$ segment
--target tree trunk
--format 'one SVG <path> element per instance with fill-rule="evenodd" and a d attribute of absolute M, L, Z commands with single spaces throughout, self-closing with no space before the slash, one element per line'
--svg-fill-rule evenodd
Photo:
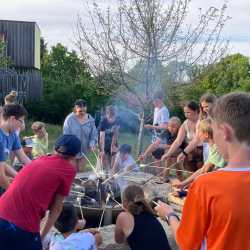
<path fill-rule="evenodd" d="M 144 127 L 144 122 L 145 114 L 143 110 L 142 113 L 140 115 L 140 124 L 138 138 L 137 145 L 137 149 L 136 151 L 137 155 L 140 155 L 142 148 L 143 131 Z"/>

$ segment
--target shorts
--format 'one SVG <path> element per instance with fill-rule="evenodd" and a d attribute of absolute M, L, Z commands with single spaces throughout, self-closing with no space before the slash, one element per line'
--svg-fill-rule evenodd
<path fill-rule="evenodd" d="M 161 147 L 158 148 L 152 152 L 153 157 L 157 160 L 161 160 L 161 158 L 164 154 L 165 153 L 165 149 L 163 148 L 159 148 Z"/>
<path fill-rule="evenodd" d="M 40 235 L 39 233 L 32 233 L 24 230 L 16 226 L 16 225 L 5 220 L 0 218 L 0 249 L 3 250 L 42 250 L 42 245 Z"/>

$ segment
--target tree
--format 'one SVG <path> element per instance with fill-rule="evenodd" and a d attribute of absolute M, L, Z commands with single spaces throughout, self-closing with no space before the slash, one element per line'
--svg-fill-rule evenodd
<path fill-rule="evenodd" d="M 74 51 L 70 51 L 60 43 L 53 47 L 49 53 L 44 53 L 43 57 L 41 70 L 44 82 L 44 92 L 43 99 L 36 105 L 32 104 L 28 106 L 34 118 L 41 119 L 54 123 L 61 123 L 65 117 L 72 109 L 73 104 L 75 100 L 81 98 L 86 99 L 89 105 L 88 106 L 89 112 L 101 105 L 106 101 L 106 96 L 100 91 L 93 78 L 89 73 L 87 64 L 81 59 L 78 56 Z"/>
<path fill-rule="evenodd" d="M 92 10 L 88 5 L 88 14 L 92 29 L 90 31 L 88 23 L 83 21 L 79 15 L 78 19 L 76 44 L 79 50 L 89 63 L 92 74 L 96 76 L 109 72 L 109 80 L 115 85 L 119 86 L 119 95 L 127 101 L 131 102 L 139 109 L 140 125 L 140 132 L 142 131 L 145 117 L 145 109 L 152 100 L 154 93 L 162 88 L 162 66 L 172 61 L 181 62 L 185 65 L 196 65 L 194 64 L 207 65 L 213 63 L 224 55 L 226 47 L 226 42 L 221 40 L 221 32 L 228 18 L 225 14 L 226 8 L 225 3 L 220 10 L 212 6 L 206 11 L 200 14 L 197 24 L 193 25 L 189 25 L 185 22 L 188 12 L 188 7 L 191 0 L 177 0 L 173 1 L 161 0 L 119 0 L 116 11 L 112 12 L 109 7 L 104 13 L 95 1 Z M 135 65 L 141 65 L 138 74 L 131 74 L 131 68 Z M 142 133 L 139 132 L 138 147 L 140 148 Z M 110 87 L 108 83 L 107 88 Z"/>
<path fill-rule="evenodd" d="M 9 65 L 10 65 L 10 60 L 7 56 L 6 49 L 6 45 L 3 40 L 0 39 L 0 69 L 5 68 Z"/>

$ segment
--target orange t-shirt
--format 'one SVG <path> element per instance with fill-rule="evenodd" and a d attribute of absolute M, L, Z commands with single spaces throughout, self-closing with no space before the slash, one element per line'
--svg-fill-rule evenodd
<path fill-rule="evenodd" d="M 218 171 L 202 175 L 190 186 L 187 198 L 183 210 L 182 218 L 176 235 L 177 243 L 181 250 L 195 250 L 199 249 L 218 250 L 246 250 L 250 249 L 250 238 L 249 234 L 250 226 L 250 168 L 245 169 L 225 168 Z"/>

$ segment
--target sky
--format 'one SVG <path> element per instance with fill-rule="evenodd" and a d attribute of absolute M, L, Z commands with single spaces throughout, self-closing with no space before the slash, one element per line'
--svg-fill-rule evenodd
<path fill-rule="evenodd" d="M 59 42 L 65 45 L 70 49 L 75 49 L 74 40 L 74 28 L 76 24 L 77 15 L 80 13 L 81 17 L 85 20 L 85 11 L 83 2 L 88 0 L 0 0 L 0 19 L 7 20 L 35 21 L 40 28 L 42 35 L 50 47 Z M 224 30 L 223 37 L 230 40 L 230 53 L 241 53 L 247 56 L 250 56 L 250 34 L 249 30 L 250 24 L 250 0 L 228 0 L 228 8 L 226 14 L 231 17 Z M 191 0 L 190 11 L 191 16 L 197 16 L 197 12 L 199 8 L 206 9 L 210 6 L 214 6 L 220 8 L 223 4 L 225 0 Z M 96 0 L 103 10 L 109 6 L 114 6 L 118 0 Z"/>

